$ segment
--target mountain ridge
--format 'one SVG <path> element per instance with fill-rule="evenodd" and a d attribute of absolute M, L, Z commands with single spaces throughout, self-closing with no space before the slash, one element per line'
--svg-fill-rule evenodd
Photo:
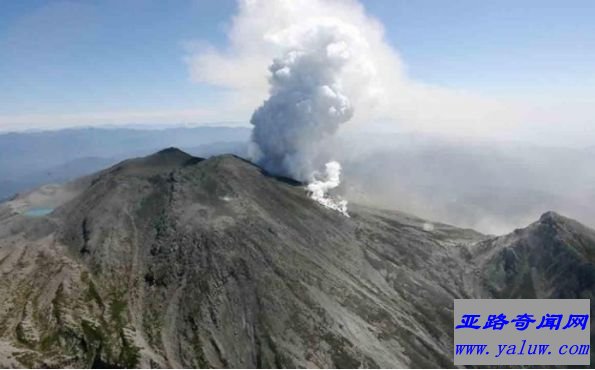
<path fill-rule="evenodd" d="M 0 283 L 0 293 L 7 299 L 0 304 L 0 364 L 9 366 L 224 367 L 452 367 L 452 306 L 454 298 L 587 297 L 594 292 L 593 267 L 594 231 L 554 213 L 545 213 L 537 223 L 504 236 L 493 237 L 397 212 L 351 205 L 349 219 L 312 201 L 300 184 L 272 176 L 252 163 L 230 154 L 201 160 L 171 147 L 150 156 L 126 161 L 53 190 L 59 199 L 52 203 L 53 212 L 44 217 L 26 217 L 26 209 L 53 198 L 32 193 L 0 205 L 0 271 L 11 278 Z M 539 248 L 552 252 L 540 258 Z"/>

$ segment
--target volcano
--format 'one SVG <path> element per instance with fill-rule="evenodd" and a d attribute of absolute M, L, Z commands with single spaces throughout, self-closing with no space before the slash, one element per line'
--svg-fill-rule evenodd
<path fill-rule="evenodd" d="M 303 185 L 290 179 L 276 177 L 247 161 L 229 154 L 201 160 L 172 147 L 144 158 L 130 159 L 108 169 L 61 186 L 41 188 L 0 204 L 0 366 L 5 367 L 316 367 L 453 367 L 453 298 L 592 298 L 595 288 L 595 231 L 550 211 L 528 227 L 504 236 L 493 236 L 428 221 L 402 213 L 351 205 L 348 218 L 309 199 Z M 48 209 L 42 214 L 30 213 L 35 209 Z"/>

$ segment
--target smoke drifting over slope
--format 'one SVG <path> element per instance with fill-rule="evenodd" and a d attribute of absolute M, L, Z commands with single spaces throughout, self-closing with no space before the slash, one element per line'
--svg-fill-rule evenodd
<path fill-rule="evenodd" d="M 334 200 L 327 195 L 329 191 L 339 186 L 340 182 L 341 166 L 337 161 L 332 161 L 326 164 L 326 176 L 324 180 L 320 180 L 316 179 L 309 184 L 307 188 L 311 193 L 311 198 L 328 208 L 333 209 L 348 217 L 347 208 L 347 200 Z"/>

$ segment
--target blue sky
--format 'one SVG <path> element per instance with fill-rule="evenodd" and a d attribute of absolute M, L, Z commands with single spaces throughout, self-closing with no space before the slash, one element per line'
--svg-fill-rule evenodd
<path fill-rule="evenodd" d="M 0 115 L 65 113 L 157 109 L 177 109 L 193 107 L 197 100 L 209 99 L 208 89 L 191 83 L 183 60 L 185 43 L 195 40 L 204 40 L 215 43 L 225 42 L 224 23 L 236 7 L 232 1 L 178 1 L 174 3 L 162 1 L 91 1 L 73 2 L 51 1 L 2 1 L 0 5 L 0 49 L 2 53 L 0 64 Z"/>
<path fill-rule="evenodd" d="M 549 0 L 497 1 L 438 1 L 434 0 L 396 1 L 369 0 L 365 2 L 367 10 L 383 21 L 388 37 L 402 54 L 412 76 L 419 79 L 448 86 L 470 88 L 498 94 L 514 93 L 519 90 L 533 93 L 540 89 L 557 89 L 582 90 L 588 82 L 592 90 L 595 78 L 595 1 L 553 1 Z"/>
<path fill-rule="evenodd" d="M 194 112 L 216 105 L 223 92 L 222 88 L 192 81 L 185 58 L 191 49 L 207 45 L 224 49 L 228 41 L 226 33 L 237 6 L 231 0 L 153 1 L 148 0 L 60 1 L 21 0 L 0 2 L 0 129 L 24 129 L 37 126 L 60 127 L 64 115 L 78 114 L 81 126 L 99 123 L 140 123 L 144 120 L 174 123 L 192 120 Z M 409 77 L 420 82 L 442 87 L 468 91 L 495 98 L 537 100 L 542 104 L 568 99 L 574 104 L 591 104 L 595 90 L 595 1 L 505 0 L 493 1 L 370 0 L 362 2 L 368 14 L 382 22 L 386 32 L 386 41 L 400 53 Z M 197 113 L 196 123 L 216 119 L 215 113 L 203 116 Z"/>

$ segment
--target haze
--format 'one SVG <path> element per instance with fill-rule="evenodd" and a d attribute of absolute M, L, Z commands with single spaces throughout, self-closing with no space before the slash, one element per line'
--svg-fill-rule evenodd
<path fill-rule="evenodd" d="M 369 44 L 368 58 L 375 63 L 370 84 L 348 77 L 343 86 L 353 102 L 355 114 L 325 150 L 343 163 L 345 178 L 342 188 L 347 199 L 404 210 L 426 217 L 496 233 L 522 226 L 550 208 L 595 225 L 595 164 L 595 23 L 595 3 L 589 1 L 459 2 L 374 0 L 365 2 L 308 0 L 296 5 L 286 1 L 263 2 L 261 7 L 227 1 L 181 1 L 174 4 L 134 1 L 33 1 L 4 2 L 0 3 L 0 132 L 56 130 L 55 135 L 67 137 L 73 132 L 61 129 L 98 126 L 172 129 L 181 126 L 233 126 L 249 128 L 251 113 L 268 97 L 268 67 L 279 50 L 269 44 L 266 36 L 298 19 L 332 15 L 357 26 Z M 161 141 L 123 149 L 116 133 L 98 153 L 88 153 L 81 142 L 67 141 L 79 149 L 60 162 L 44 161 L 51 154 L 24 133 L 26 157 L 14 150 L 17 136 L 2 136 L 1 183 L 13 183 L 0 198 L 39 185 L 46 180 L 63 181 L 95 170 L 121 156 L 174 145 L 191 147 L 228 141 L 213 151 L 244 150 L 248 137 L 218 135 L 213 141 L 189 145 L 176 135 L 163 135 Z M 45 170 L 93 156 L 95 165 L 86 162 L 57 178 L 40 176 Z M 33 167 L 23 158 L 37 158 L 38 167 Z"/>

